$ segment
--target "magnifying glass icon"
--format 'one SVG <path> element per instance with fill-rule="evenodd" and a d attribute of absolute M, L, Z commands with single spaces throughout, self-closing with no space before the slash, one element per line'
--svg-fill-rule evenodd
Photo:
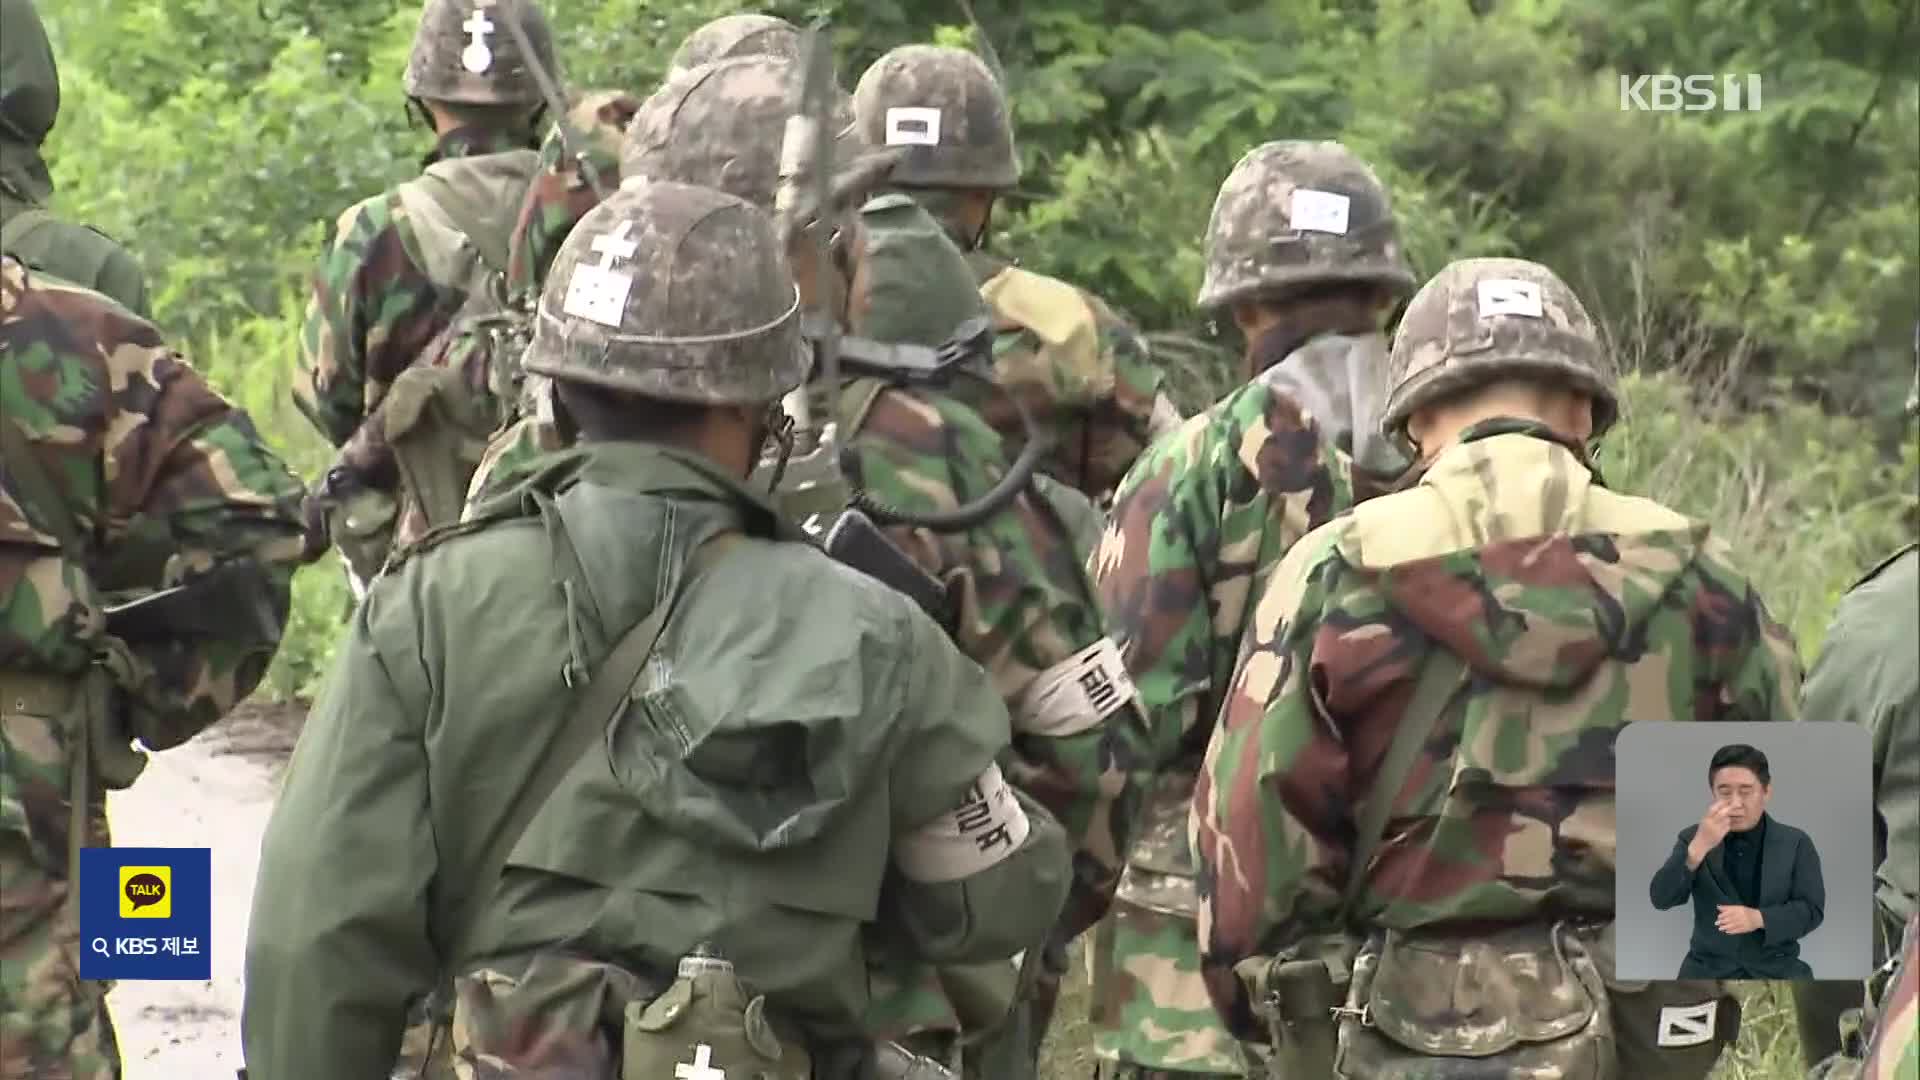
<path fill-rule="evenodd" d="M 90 945 L 91 950 L 99 955 L 110 957 L 110 953 L 108 949 L 107 940 L 103 937 L 96 937 L 91 940 Z"/>

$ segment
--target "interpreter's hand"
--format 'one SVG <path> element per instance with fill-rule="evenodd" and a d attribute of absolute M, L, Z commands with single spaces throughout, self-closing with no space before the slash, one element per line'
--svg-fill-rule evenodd
<path fill-rule="evenodd" d="M 1763 929 L 1765 922 L 1760 911 L 1750 907 L 1735 905 L 1719 905 L 1716 926 L 1721 932 L 1732 935 L 1744 934 Z"/>
<path fill-rule="evenodd" d="M 1690 842 L 1688 851 L 1690 864 L 1695 866 L 1723 841 L 1730 828 L 1731 816 L 1731 805 L 1721 801 L 1714 801 L 1701 820 L 1695 835 Z"/>

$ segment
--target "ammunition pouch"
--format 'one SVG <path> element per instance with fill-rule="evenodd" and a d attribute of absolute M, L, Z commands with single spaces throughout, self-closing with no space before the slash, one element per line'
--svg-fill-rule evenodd
<path fill-rule="evenodd" d="M 1198 899 L 1196 886 L 1197 866 L 1187 834 L 1188 816 L 1198 770 L 1184 761 L 1161 774 L 1147 798 L 1116 892 L 1116 905 L 1143 909 L 1189 921 L 1197 919 Z"/>
<path fill-rule="evenodd" d="M 405 524 L 410 535 L 418 524 L 420 533 L 458 521 L 464 508 L 469 485 L 500 419 L 487 396 L 473 391 L 462 372 L 453 368 L 415 365 L 402 372 L 388 390 L 383 406 L 387 441 L 400 474 L 402 498 L 421 520 Z M 417 538 L 407 534 L 398 538 L 402 543 Z"/>
<path fill-rule="evenodd" d="M 1358 953 L 1340 1022 L 1332 1074 L 1342 1080 L 1415 1080 L 1434 1074 L 1436 1058 L 1453 1059 L 1447 1075 L 1502 1080 L 1513 1075 L 1552 1075 L 1568 1080 L 1617 1080 L 1611 1011 L 1603 978 L 1592 953 L 1596 933 L 1563 922 L 1527 924 L 1469 936 L 1426 932 L 1376 931 Z"/>

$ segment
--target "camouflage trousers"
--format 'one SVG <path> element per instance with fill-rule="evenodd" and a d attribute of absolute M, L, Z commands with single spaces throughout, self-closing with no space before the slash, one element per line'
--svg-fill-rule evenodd
<path fill-rule="evenodd" d="M 0 691 L 0 1080 L 116 1080 L 121 1075 L 119 1052 L 106 1004 L 107 983 L 80 980 L 80 939 L 77 908 L 69 902 L 70 731 L 51 714 L 60 710 L 37 707 L 23 695 Z M 94 793 L 88 817 L 87 846 L 109 845 L 103 795 Z"/>
<path fill-rule="evenodd" d="M 1088 1015 L 1095 1054 L 1115 1077 L 1187 1080 L 1245 1075 L 1243 1050 L 1219 1020 L 1200 974 L 1200 957 L 1194 916 L 1198 903 L 1186 826 L 1196 775 L 1189 767 L 1168 768 L 1156 782 L 1110 911 L 1087 938 L 1087 968 L 1093 992 Z"/>

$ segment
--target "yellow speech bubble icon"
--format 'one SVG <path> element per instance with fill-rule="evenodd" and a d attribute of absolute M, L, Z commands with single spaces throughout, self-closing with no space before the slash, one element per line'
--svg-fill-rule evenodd
<path fill-rule="evenodd" d="M 166 919 L 171 917 L 171 866 L 121 866 L 119 870 L 119 915 L 123 918 L 145 918 Z"/>

